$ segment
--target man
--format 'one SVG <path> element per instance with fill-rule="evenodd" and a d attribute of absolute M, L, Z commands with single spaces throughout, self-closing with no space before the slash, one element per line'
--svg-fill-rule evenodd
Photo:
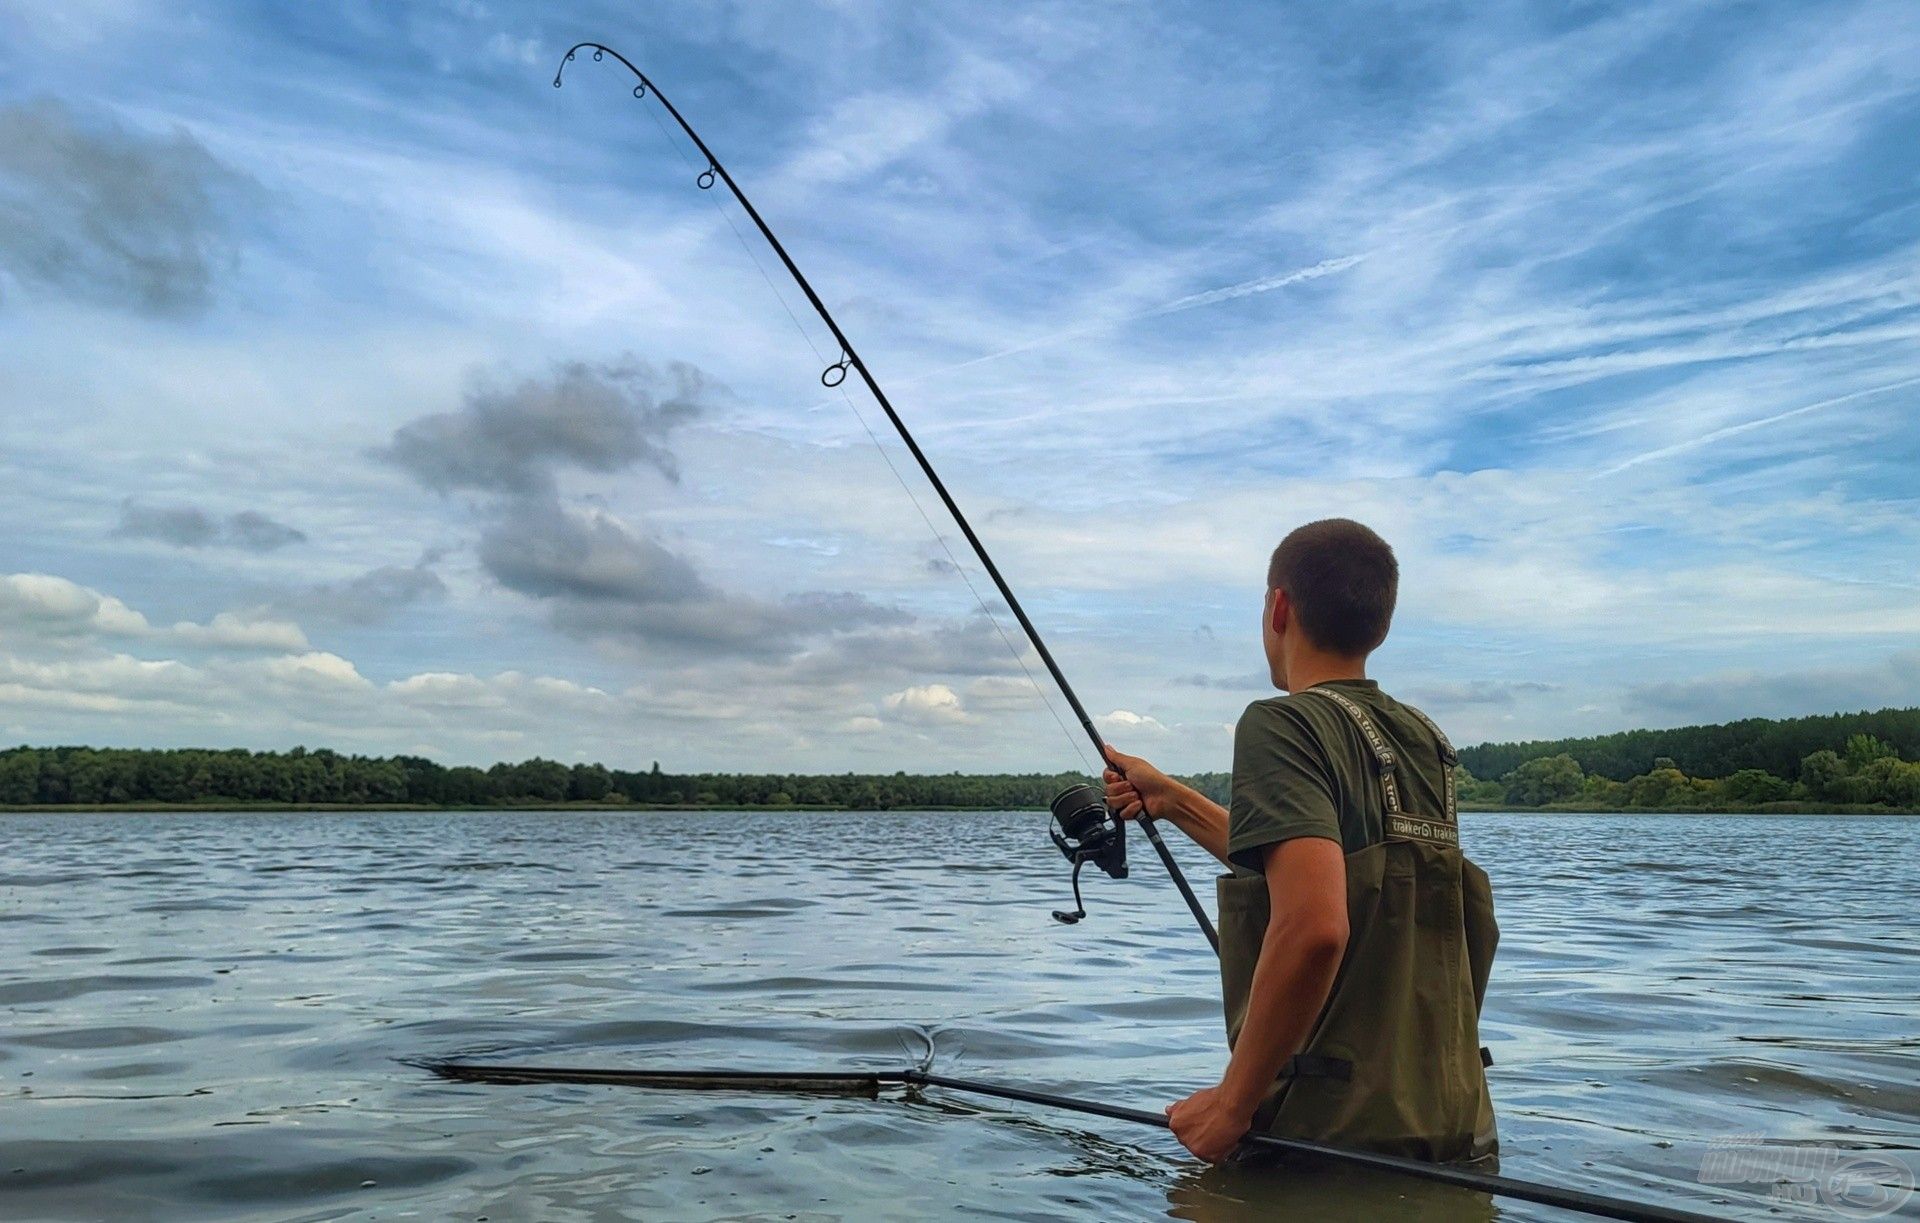
<path fill-rule="evenodd" d="M 1425 715 L 1392 699 L 1365 675 L 1367 658 L 1386 638 L 1397 595 L 1398 565 L 1387 542 L 1357 522 L 1333 518 L 1300 527 L 1281 541 L 1270 562 L 1261 634 L 1273 684 L 1290 695 L 1253 702 L 1241 717 L 1235 738 L 1230 811 L 1143 761 L 1113 750 L 1106 778 L 1108 805 L 1126 820 L 1145 813 L 1174 824 L 1230 869 L 1218 882 L 1222 979 L 1231 1059 L 1220 1081 L 1167 1108 L 1173 1132 L 1194 1155 L 1214 1163 L 1226 1159 L 1250 1130 L 1439 1161 L 1481 1158 L 1497 1148 L 1477 1026 L 1497 934 L 1487 876 L 1460 854 L 1449 743 Z"/>

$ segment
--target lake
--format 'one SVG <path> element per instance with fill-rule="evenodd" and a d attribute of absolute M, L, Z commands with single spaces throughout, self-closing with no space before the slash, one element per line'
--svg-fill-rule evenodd
<path fill-rule="evenodd" d="M 1065 928 L 1048 911 L 1070 906 L 1066 865 L 1046 841 L 1041 813 L 497 813 L 0 814 L 0 1218 L 11 1220 L 612 1220 L 1486 1218 L 1575 1217 L 1379 1174 L 1200 1168 L 1164 1132 L 935 1091 L 870 1100 L 647 1092 L 595 1086 L 490 1087 L 437 1082 L 399 1059 L 454 1055 L 612 1066 L 816 1069 L 909 1067 L 931 1047 L 938 1070 L 1152 1109 L 1216 1079 L 1225 1056 L 1213 957 L 1142 840 L 1131 881 L 1087 878 L 1088 921 Z M 1785 1204 L 1764 1184 L 1701 1184 L 1709 1143 L 1742 1137 L 1831 1144 L 1911 1175 L 1920 1162 L 1920 926 L 1915 917 L 1920 818 L 1470 815 L 1464 840 L 1493 877 L 1503 937 L 1484 1022 L 1507 1174 L 1740 1218 L 1859 1218 L 1863 1207 Z M 1190 875 L 1208 879 L 1202 854 L 1180 845 Z"/>

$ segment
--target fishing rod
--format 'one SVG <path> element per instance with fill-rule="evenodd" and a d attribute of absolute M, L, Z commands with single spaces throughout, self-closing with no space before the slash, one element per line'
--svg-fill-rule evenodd
<path fill-rule="evenodd" d="M 643 101 L 650 92 L 705 158 L 708 166 L 695 179 L 702 191 L 722 182 L 779 259 L 840 347 L 840 358 L 821 372 L 820 382 L 829 389 L 842 386 L 850 370 L 859 375 L 961 531 L 1106 765 L 1115 768 L 1107 743 L 979 536 L 863 359 L 799 267 L 729 171 L 673 103 L 643 71 L 617 51 L 595 42 L 580 42 L 568 50 L 556 70 L 553 87 L 562 88 L 565 67 L 582 50 L 591 50 L 594 62 L 610 56 L 638 79 L 632 96 Z M 1127 878 L 1124 826 L 1106 807 L 1102 793 L 1090 785 L 1078 785 L 1055 797 L 1050 806 L 1053 819 L 1050 838 L 1073 865 L 1072 879 L 1076 910 L 1052 914 L 1059 921 L 1071 925 L 1086 916 L 1079 889 L 1080 868 L 1090 862 L 1114 878 Z M 1215 953 L 1220 949 L 1217 932 L 1151 817 L 1143 810 L 1137 818 L 1143 831 Z"/>
<path fill-rule="evenodd" d="M 733 1070 L 655 1071 L 472 1063 L 428 1060 L 412 1063 L 452 1081 L 505 1085 L 569 1083 L 675 1090 L 732 1090 L 878 1098 L 885 1086 L 933 1087 L 1166 1129 L 1172 1128 L 1165 1114 L 976 1080 L 935 1074 L 923 1069 L 833 1072 L 757 1072 Z M 1343 1164 L 1632 1223 L 1718 1223 L 1715 1216 L 1403 1157 L 1342 1148 L 1306 1140 L 1251 1134 L 1241 1141 L 1244 1149 L 1312 1156 Z"/>

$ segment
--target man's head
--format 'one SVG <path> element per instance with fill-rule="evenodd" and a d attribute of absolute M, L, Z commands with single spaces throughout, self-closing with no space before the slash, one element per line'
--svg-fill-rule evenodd
<path fill-rule="evenodd" d="M 1286 535 L 1271 557 L 1263 627 L 1263 641 L 1275 686 L 1291 691 L 1304 670 L 1319 670 L 1324 662 L 1360 664 L 1387 636 L 1397 596 L 1398 566 L 1391 547 L 1372 530 L 1352 520 L 1335 518 L 1311 522 Z"/>

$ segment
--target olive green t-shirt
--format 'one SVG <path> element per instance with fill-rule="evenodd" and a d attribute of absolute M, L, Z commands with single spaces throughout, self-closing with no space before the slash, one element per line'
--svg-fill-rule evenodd
<path fill-rule="evenodd" d="M 1239 871 L 1261 872 L 1267 846 L 1298 837 L 1321 837 L 1339 842 L 1348 855 L 1384 839 L 1385 805 L 1373 756 L 1349 714 L 1331 698 L 1308 691 L 1253 702 L 1242 715 L 1236 729 L 1231 788 L 1228 845 L 1230 863 Z M 1441 818 L 1444 811 L 1444 765 L 1438 738 L 1419 715 L 1381 691 L 1374 680 L 1341 680 L 1317 686 L 1336 690 L 1362 707 L 1395 754 L 1402 809 L 1409 814 Z"/>

